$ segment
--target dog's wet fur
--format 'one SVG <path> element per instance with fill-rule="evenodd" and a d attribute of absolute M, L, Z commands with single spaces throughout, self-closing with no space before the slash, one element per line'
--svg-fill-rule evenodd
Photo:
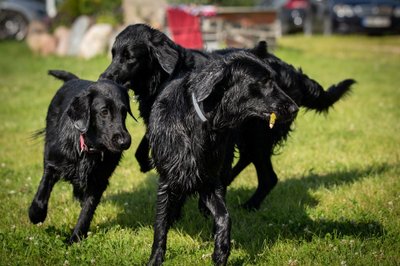
<path fill-rule="evenodd" d="M 140 113 L 146 125 L 148 125 L 152 105 L 165 86 L 185 72 L 208 64 L 210 60 L 226 56 L 244 49 L 225 49 L 210 53 L 196 50 L 186 49 L 176 44 L 161 32 L 143 24 L 136 24 L 127 27 L 118 35 L 112 49 L 112 62 L 100 77 L 113 80 L 121 84 L 129 83 L 138 99 Z M 258 180 L 258 187 L 250 199 L 244 203 L 244 207 L 250 209 L 258 209 L 264 199 L 277 183 L 278 179 L 272 165 L 271 158 L 275 147 L 285 141 L 289 134 L 293 120 L 280 123 L 271 129 L 268 124 L 258 119 L 249 119 L 241 128 L 235 141 L 239 150 L 240 158 L 227 179 L 225 185 L 229 185 L 242 170 L 251 163 L 255 164 Z M 348 79 L 333 85 L 326 91 L 314 80 L 310 78 L 299 70 L 281 60 L 267 51 L 266 42 L 260 42 L 252 49 L 246 50 L 258 57 L 276 72 L 275 80 L 279 87 L 296 102 L 297 106 L 320 112 L 327 112 L 332 105 L 350 92 L 350 88 L 354 80 Z M 148 138 L 144 136 L 135 154 L 143 173 L 149 171 L 152 167 L 149 157 L 149 147 Z"/>
<path fill-rule="evenodd" d="M 125 124 L 126 114 L 131 114 L 128 94 L 126 89 L 109 80 L 103 80 L 96 82 L 78 79 L 74 74 L 65 71 L 53 70 L 48 72 L 53 76 L 65 82 L 63 86 L 57 91 L 48 108 L 45 131 L 44 166 L 44 172 L 37 191 L 29 209 L 29 217 L 32 223 L 36 224 L 46 219 L 49 199 L 54 185 L 61 179 L 68 181 L 72 184 L 74 196 L 79 200 L 82 208 L 76 225 L 69 239 L 69 243 L 77 242 L 86 236 L 93 216 L 103 193 L 107 187 L 110 177 L 121 159 L 122 152 L 130 147 L 131 138 Z"/>
<path fill-rule="evenodd" d="M 292 121 L 297 113 L 298 107 L 292 99 L 278 87 L 274 79 L 277 73 L 249 53 L 239 52 L 220 59 L 210 60 L 207 65 L 171 81 L 160 93 L 155 102 L 149 119 L 148 136 L 155 166 L 160 176 L 157 198 L 157 208 L 154 229 L 154 240 L 149 265 L 159 265 L 163 262 L 166 249 L 167 233 L 172 222 L 179 218 L 180 211 L 187 196 L 198 193 L 201 201 L 213 217 L 215 246 L 212 258 L 216 265 L 225 265 L 230 252 L 230 218 L 225 202 L 225 177 L 229 175 L 233 158 L 235 133 L 248 120 L 257 119 L 268 125 L 271 114 L 275 114 L 278 121 Z M 206 121 L 201 119 L 195 110 L 194 101 L 203 106 L 202 111 Z"/>

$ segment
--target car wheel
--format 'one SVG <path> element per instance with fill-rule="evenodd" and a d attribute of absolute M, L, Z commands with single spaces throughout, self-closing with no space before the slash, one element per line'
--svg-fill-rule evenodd
<path fill-rule="evenodd" d="M 28 25 L 29 23 L 25 16 L 18 12 L 6 10 L 0 12 L 0 39 L 11 39 L 22 40 L 26 37 L 28 30 Z"/>

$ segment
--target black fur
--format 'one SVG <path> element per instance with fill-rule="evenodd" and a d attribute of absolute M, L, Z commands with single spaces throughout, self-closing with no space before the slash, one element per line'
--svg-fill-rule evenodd
<path fill-rule="evenodd" d="M 118 164 L 124 150 L 128 149 L 131 143 L 131 138 L 125 126 L 125 120 L 127 113 L 131 114 L 128 94 L 125 88 L 119 86 L 111 81 L 103 81 L 95 82 L 79 79 L 73 74 L 63 71 L 49 71 L 49 73 L 59 79 L 65 81 L 64 85 L 57 91 L 49 106 L 46 121 L 44 159 L 44 173 L 35 196 L 29 209 L 29 219 L 35 224 L 44 221 L 47 215 L 48 202 L 54 184 L 62 178 L 72 184 L 74 196 L 80 201 L 82 209 L 77 223 L 69 240 L 70 243 L 78 241 L 87 234 L 94 213 L 103 193 L 107 187 L 109 178 Z"/>
<path fill-rule="evenodd" d="M 327 112 L 330 107 L 344 96 L 348 95 L 351 90 L 351 86 L 356 82 L 352 79 L 347 79 L 340 82 L 336 85 L 332 85 L 326 92 L 320 84 L 303 73 L 301 69 L 296 69 L 291 65 L 284 62 L 277 57 L 267 51 L 267 45 L 265 41 L 260 41 L 257 46 L 249 51 L 254 54 L 273 68 L 278 74 L 277 82 L 290 97 L 300 106 L 319 112 Z"/>
<path fill-rule="evenodd" d="M 166 248 L 167 232 L 173 221 L 179 217 L 180 210 L 187 196 L 198 192 L 201 201 L 214 218 L 215 248 L 211 259 L 218 265 L 225 265 L 230 252 L 230 232 L 231 222 L 224 198 L 225 188 L 223 177 L 229 174 L 233 156 L 233 146 L 234 134 L 239 127 L 249 119 L 256 119 L 268 125 L 270 113 L 276 113 L 278 122 L 292 121 L 298 110 L 297 105 L 281 90 L 274 80 L 276 74 L 261 61 L 251 55 L 243 52 L 231 55 L 222 60 L 210 60 L 204 68 L 174 79 L 161 91 L 153 106 L 149 121 L 148 134 L 154 162 L 160 177 L 157 199 L 157 211 L 154 229 L 154 240 L 149 265 L 159 265 L 163 262 Z M 203 110 L 207 121 L 203 123 L 194 109 L 193 99 L 203 105 Z"/>
<path fill-rule="evenodd" d="M 207 64 L 209 60 L 226 56 L 241 49 L 227 49 L 210 53 L 182 48 L 160 32 L 142 24 L 130 25 L 118 35 L 112 49 L 113 61 L 101 76 L 124 84 L 129 81 L 138 99 L 140 112 L 147 126 L 152 104 L 165 85 L 170 81 L 178 77 L 180 73 Z M 224 181 L 228 186 L 232 181 L 245 167 L 251 163 L 255 164 L 259 184 L 255 193 L 244 205 L 247 209 L 258 209 L 263 200 L 276 184 L 278 179 L 274 171 L 270 158 L 276 145 L 283 142 L 287 137 L 290 131 L 290 126 L 292 121 L 275 127 L 271 131 L 267 124 L 257 119 L 253 119 L 246 122 L 236 140 L 240 154 L 240 159 L 233 169 L 232 174 Z M 350 91 L 350 86 L 355 82 L 351 80 L 346 80 L 331 88 L 326 91 L 315 81 L 309 78 L 299 70 L 267 52 L 266 42 L 260 42 L 255 48 L 248 50 L 273 68 L 277 74 L 275 78 L 278 85 L 300 106 L 319 111 L 325 111 L 344 95 Z M 149 155 L 148 141 L 145 135 L 135 154 L 143 172 L 150 170 L 151 166 Z"/>
<path fill-rule="evenodd" d="M 288 121 L 288 123 L 282 123 L 271 129 L 266 124 L 256 120 L 249 120 L 247 124 L 241 128 L 241 132 L 237 141 L 240 153 L 240 157 L 231 174 L 226 183 L 228 186 L 242 170 L 251 163 L 255 164 L 258 180 L 258 186 L 255 193 L 252 196 L 243 206 L 249 209 L 258 209 L 264 199 L 277 183 L 278 179 L 272 165 L 271 158 L 275 147 L 286 139 L 290 132 L 290 128 L 293 121 Z M 249 51 L 261 59 L 277 73 L 276 82 L 284 92 L 290 96 L 299 107 L 304 107 L 309 110 L 314 110 L 318 112 L 327 112 L 330 107 L 344 96 L 348 95 L 351 91 L 350 87 L 356 82 L 351 79 L 346 79 L 337 84 L 330 86 L 326 92 L 320 84 L 292 66 L 286 63 L 267 51 L 267 46 L 265 42 L 259 42 L 258 45 Z M 216 52 L 224 56 L 240 49 L 227 49 Z"/>

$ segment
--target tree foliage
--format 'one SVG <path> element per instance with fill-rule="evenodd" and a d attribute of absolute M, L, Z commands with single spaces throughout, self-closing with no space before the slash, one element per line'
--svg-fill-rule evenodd
<path fill-rule="evenodd" d="M 122 23 L 122 7 L 121 9 L 122 0 L 65 0 L 59 5 L 58 10 L 58 14 L 55 19 L 55 24 L 63 24 L 67 25 L 72 23 L 78 16 L 84 15 L 88 15 L 94 18 L 98 22 L 106 22 L 112 24 L 118 24 Z"/>

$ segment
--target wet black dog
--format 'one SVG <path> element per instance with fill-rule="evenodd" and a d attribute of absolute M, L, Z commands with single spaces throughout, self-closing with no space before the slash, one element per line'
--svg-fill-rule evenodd
<path fill-rule="evenodd" d="M 29 209 L 29 219 L 35 224 L 44 221 L 47 215 L 48 201 L 54 184 L 62 178 L 70 182 L 73 186 L 74 196 L 80 201 L 82 209 L 77 223 L 69 240 L 70 243 L 78 241 L 87 234 L 95 210 L 108 184 L 108 180 L 119 162 L 123 151 L 129 148 L 131 143 L 131 138 L 125 126 L 125 119 L 128 113 L 132 115 L 130 110 L 129 97 L 126 89 L 110 81 L 103 81 L 93 82 L 79 79 L 73 74 L 62 71 L 49 71 L 50 74 L 66 82 L 57 92 L 49 106 L 46 120 L 45 137 L 44 164 L 44 173 L 36 194 Z"/>
<path fill-rule="evenodd" d="M 174 220 L 179 217 L 180 210 L 187 196 L 197 192 L 214 219 L 215 246 L 212 258 L 217 265 L 225 265 L 230 252 L 230 218 L 226 206 L 224 196 L 225 187 L 222 177 L 229 174 L 233 158 L 234 136 L 237 129 L 249 119 L 257 119 L 274 127 L 274 116 L 278 126 L 279 122 L 292 121 L 297 113 L 298 108 L 291 98 L 284 93 L 275 82 L 275 72 L 251 54 L 242 53 L 233 54 L 221 60 L 210 60 L 207 65 L 184 76 L 171 81 L 160 93 L 153 106 L 149 121 L 148 133 L 153 160 L 160 177 L 157 199 L 157 211 L 154 229 L 154 240 L 149 265 L 160 265 L 164 259 L 168 229 Z"/>
<path fill-rule="evenodd" d="M 186 70 L 190 70 L 199 65 L 203 64 L 212 56 L 206 53 L 199 51 L 185 49 L 176 44 L 160 31 L 155 30 L 144 24 L 137 24 L 126 27 L 117 37 L 112 48 L 112 62 L 100 77 L 110 79 L 120 84 L 130 83 L 131 87 L 134 91 L 138 101 L 140 114 L 147 126 L 148 124 L 151 108 L 156 98 L 167 82 Z M 152 168 L 149 158 L 149 145 L 147 137 L 144 136 L 135 154 L 141 168 L 141 172 L 147 172 Z"/>
<path fill-rule="evenodd" d="M 290 132 L 292 121 L 285 123 L 281 123 L 271 129 L 264 123 L 256 119 L 251 119 L 240 130 L 239 137 L 236 142 L 239 148 L 240 154 L 239 160 L 233 169 L 226 182 L 228 186 L 242 170 L 251 163 L 255 164 L 258 180 L 258 186 L 255 193 L 252 196 L 243 206 L 249 209 L 258 209 L 264 199 L 277 183 L 278 179 L 271 162 L 271 156 L 274 152 L 274 148 L 279 144 L 286 140 Z M 267 46 L 266 42 L 259 42 L 257 46 L 248 51 L 254 54 L 273 69 L 277 74 L 276 81 L 278 85 L 285 93 L 291 97 L 298 106 L 321 113 L 327 113 L 329 109 L 339 100 L 348 95 L 355 81 L 351 79 L 344 80 L 335 85 L 331 86 L 325 91 L 320 84 L 292 66 L 284 62 L 277 57 L 267 51 Z M 222 55 L 227 55 L 241 49 L 225 49 L 216 52 Z"/>
<path fill-rule="evenodd" d="M 143 24 L 130 25 L 118 35 L 112 49 L 113 61 L 101 76 L 110 79 L 122 84 L 129 82 L 138 99 L 140 113 L 147 126 L 152 104 L 165 85 L 183 72 L 208 63 L 209 60 L 226 56 L 239 49 L 228 49 L 217 51 L 213 53 L 208 53 L 195 50 L 185 49 L 171 41 L 166 35 Z M 256 168 L 259 185 L 253 196 L 243 205 L 248 209 L 258 209 L 263 200 L 276 184 L 278 179 L 271 162 L 271 156 L 276 145 L 283 142 L 289 134 L 292 121 L 278 125 L 271 129 L 263 122 L 253 118 L 245 123 L 236 141 L 240 152 L 240 159 L 234 168 L 232 175 L 225 180 L 227 186 L 248 164 L 253 163 Z M 350 91 L 350 87 L 355 81 L 346 79 L 337 85 L 332 86 L 326 91 L 316 82 L 292 66 L 284 62 L 267 51 L 265 42 L 261 42 L 255 48 L 248 51 L 256 55 L 273 68 L 277 74 L 275 78 L 279 86 L 300 106 L 318 111 L 325 111 L 343 96 Z M 151 169 L 148 140 L 145 135 L 136 152 L 136 157 L 141 167 L 141 171 L 145 172 Z"/>

